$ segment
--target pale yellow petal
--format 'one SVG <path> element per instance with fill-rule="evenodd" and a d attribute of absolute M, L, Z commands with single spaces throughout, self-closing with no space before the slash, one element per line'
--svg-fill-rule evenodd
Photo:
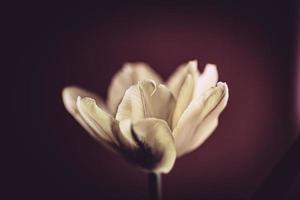
<path fill-rule="evenodd" d="M 207 64 L 203 72 L 199 77 L 196 82 L 196 85 L 194 93 L 194 98 L 197 98 L 204 94 L 208 89 L 215 86 L 218 80 L 218 73 L 216 65 L 212 64 Z"/>
<path fill-rule="evenodd" d="M 74 86 L 68 86 L 70 87 L 65 87 L 62 92 L 62 96 L 63 102 L 68 112 L 73 115 L 76 114 L 77 114 L 77 108 L 76 104 L 77 98 L 78 96 L 85 97 L 90 97 L 94 99 L 95 99 L 96 102 L 102 109 L 107 110 L 105 105 L 104 102 L 100 96 L 96 95 L 96 94 L 82 88 Z"/>
<path fill-rule="evenodd" d="M 121 151 L 127 152 L 134 151 L 138 148 L 138 145 L 135 140 L 132 131 L 132 121 L 129 119 L 125 119 L 127 120 L 120 121 L 119 124 L 119 130 L 116 131 L 116 135 L 120 145 Z"/>
<path fill-rule="evenodd" d="M 175 106 L 175 99 L 174 97 L 167 87 L 162 84 L 157 84 L 152 81 L 150 81 L 144 80 L 146 81 L 141 81 L 139 84 L 139 88 L 141 93 L 144 104 L 145 116 L 147 118 L 153 117 L 154 118 L 162 119 L 168 122 L 168 124 L 171 124 L 172 116 L 173 111 Z"/>
<path fill-rule="evenodd" d="M 105 108 L 103 102 L 100 97 L 84 89 L 78 87 L 72 86 L 64 88 L 62 95 L 63 102 L 67 110 L 91 136 L 98 140 L 99 140 L 99 138 L 98 134 L 93 131 L 93 130 L 86 122 L 80 114 L 77 107 L 76 103 L 77 101 L 77 97 L 80 96 L 86 97 L 87 96 L 91 97 L 95 99 L 97 104 L 102 108 Z"/>
<path fill-rule="evenodd" d="M 208 125 L 208 132 L 210 132 L 214 129 L 212 126 L 217 124 L 213 120 L 217 119 L 219 115 L 226 105 L 228 100 L 228 88 L 226 84 L 219 82 L 216 87 L 211 88 L 198 98 L 193 100 L 186 110 L 184 112 L 178 122 L 177 125 L 173 131 L 173 135 L 175 139 L 176 148 L 177 152 L 177 156 L 180 156 L 191 150 L 191 146 L 195 147 L 203 141 L 200 139 L 197 142 L 193 141 L 194 137 L 198 138 L 203 138 L 199 136 L 200 135 L 195 136 L 197 128 L 201 129 L 200 126 L 208 119 L 214 125 Z M 215 115 L 211 116 L 212 112 Z"/>
<path fill-rule="evenodd" d="M 150 66 L 144 63 L 125 63 L 121 70 L 116 73 L 112 79 L 112 81 L 108 89 L 108 96 L 107 103 L 109 108 L 111 112 L 115 114 L 117 110 L 117 108 L 123 97 L 126 90 L 131 86 L 135 84 L 140 80 L 149 79 L 153 80 L 158 83 L 161 82 L 161 78 L 159 76 Z"/>
<path fill-rule="evenodd" d="M 170 125 L 171 123 L 173 110 L 175 105 L 175 100 L 171 92 L 165 86 L 161 84 L 157 84 L 153 81 L 149 80 L 140 81 L 137 85 L 132 86 L 126 91 L 123 99 L 118 108 L 117 114 L 116 115 L 116 119 L 120 121 L 127 119 L 131 119 L 134 123 L 137 120 L 144 118 L 149 118 L 151 117 L 166 120 Z"/>
<path fill-rule="evenodd" d="M 135 121 L 139 119 L 141 119 L 145 117 L 144 108 L 144 104 L 141 93 L 138 86 L 136 85 L 134 85 L 127 89 L 123 98 L 121 102 L 118 107 L 118 109 L 116 115 L 116 119 L 120 121 L 122 121 L 128 119 Z"/>
<path fill-rule="evenodd" d="M 171 131 L 167 123 L 163 120 L 152 118 L 146 118 L 138 121 L 132 125 L 132 135 L 138 147 L 132 149 L 127 154 L 128 158 L 133 161 L 139 166 L 149 171 L 160 173 L 168 173 L 172 168 L 175 162 L 176 156 L 176 151 L 174 142 Z"/>
<path fill-rule="evenodd" d="M 117 122 L 116 122 L 114 118 L 97 106 L 95 100 L 88 97 L 83 98 L 79 97 L 78 96 L 77 103 L 77 107 L 80 114 L 84 120 L 88 125 L 97 135 L 103 141 L 111 147 L 118 146 L 118 143 L 115 137 L 113 132 L 113 128 Z"/>
<path fill-rule="evenodd" d="M 218 120 L 219 116 L 226 106 L 229 98 L 229 93 L 227 85 L 225 85 L 225 87 L 224 96 L 220 102 L 204 119 L 201 123 L 199 123 L 194 133 L 190 144 L 186 150 L 185 153 L 191 152 L 203 144 L 206 140 L 213 132 L 216 128 L 218 124 Z"/>
<path fill-rule="evenodd" d="M 160 76 L 147 64 L 145 63 L 139 62 L 137 63 L 125 63 L 125 66 L 131 66 L 133 69 L 132 79 L 134 84 L 135 84 L 139 81 L 146 79 L 150 79 L 158 83 L 162 82 L 162 80 Z"/>
<path fill-rule="evenodd" d="M 180 90 L 186 78 L 187 74 L 191 74 L 192 78 L 195 80 L 197 80 L 199 73 L 197 66 L 198 65 L 196 60 L 193 60 L 178 67 L 176 71 L 171 75 L 166 84 L 167 84 L 167 86 L 171 91 L 176 98 L 178 97 Z"/>
<path fill-rule="evenodd" d="M 188 74 L 180 90 L 176 103 L 175 109 L 173 115 L 172 125 L 172 129 L 175 127 L 178 121 L 182 114 L 188 106 L 193 97 L 194 87 L 195 83 L 193 80 L 191 75 L 189 74 Z"/>

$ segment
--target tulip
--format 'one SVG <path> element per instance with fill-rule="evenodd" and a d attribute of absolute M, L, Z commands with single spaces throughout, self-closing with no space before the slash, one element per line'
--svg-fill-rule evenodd
<path fill-rule="evenodd" d="M 216 66 L 212 64 L 207 64 L 202 74 L 198 72 L 197 61 L 191 61 L 178 67 L 178 68 L 164 84 L 160 76 L 145 63 L 126 63 L 121 70 L 116 73 L 108 90 L 108 97 L 106 103 L 97 95 L 79 87 L 66 87 L 63 91 L 63 101 L 66 108 L 71 115 L 86 129 L 88 133 L 104 146 L 123 157 L 133 164 L 146 171 L 157 174 L 170 172 L 175 162 L 176 157 L 180 157 L 198 148 L 210 136 L 217 126 L 219 116 L 225 107 L 229 98 L 228 88 L 226 83 L 218 82 L 218 74 Z"/>

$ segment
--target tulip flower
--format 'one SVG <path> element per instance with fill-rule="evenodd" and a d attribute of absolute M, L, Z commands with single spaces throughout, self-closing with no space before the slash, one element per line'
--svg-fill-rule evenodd
<path fill-rule="evenodd" d="M 130 162 L 146 171 L 158 174 L 163 173 L 168 173 L 172 168 L 175 162 L 176 157 L 180 157 L 198 148 L 212 133 L 217 126 L 219 116 L 227 104 L 229 94 L 227 84 L 218 81 L 218 74 L 216 66 L 208 63 L 202 73 L 198 72 L 197 61 L 191 61 L 178 67 L 178 68 L 164 84 L 159 75 L 146 64 L 142 63 L 126 63 L 123 67 L 113 78 L 110 86 L 108 90 L 108 97 L 106 103 L 97 95 L 79 87 L 66 87 L 63 91 L 63 101 L 66 108 L 71 115 L 86 129 L 88 133 L 104 146 L 116 153 L 122 156 Z"/>

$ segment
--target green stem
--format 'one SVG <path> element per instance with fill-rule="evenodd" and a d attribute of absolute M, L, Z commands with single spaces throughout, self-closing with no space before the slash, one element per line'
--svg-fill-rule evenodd
<path fill-rule="evenodd" d="M 148 178 L 149 196 L 149 200 L 161 200 L 162 193 L 161 186 L 161 174 L 157 173 L 149 173 Z"/>

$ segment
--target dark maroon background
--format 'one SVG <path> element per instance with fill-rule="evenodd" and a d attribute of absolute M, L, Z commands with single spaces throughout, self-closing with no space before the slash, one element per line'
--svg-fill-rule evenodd
<path fill-rule="evenodd" d="M 147 175 L 137 170 L 96 143 L 64 109 L 61 99 L 61 90 L 68 85 L 78 85 L 99 93 L 104 99 L 112 76 L 126 61 L 143 61 L 148 63 L 166 79 L 180 63 L 193 59 L 198 59 L 200 70 L 208 62 L 218 64 L 220 80 L 228 82 L 230 90 L 229 104 L 221 116 L 218 128 L 205 144 L 196 151 L 178 160 L 171 172 L 163 177 L 163 199 L 249 199 L 260 187 L 275 165 L 297 135 L 293 123 L 293 67 L 296 31 L 296 5 L 294 1 L 267 2 L 253 1 L 238 3 L 210 3 L 201 1 L 180 3 L 103 3 L 79 5 L 74 3 L 47 3 L 29 2 L 12 5 L 6 15 L 7 21 L 6 51 L 13 54 L 8 59 L 14 76 L 9 83 L 17 90 L 12 90 L 12 114 L 11 135 L 13 143 L 8 143 L 6 149 L 9 167 L 5 172 L 7 191 L 11 198 L 50 199 L 132 199 L 145 199 L 147 191 Z"/>

